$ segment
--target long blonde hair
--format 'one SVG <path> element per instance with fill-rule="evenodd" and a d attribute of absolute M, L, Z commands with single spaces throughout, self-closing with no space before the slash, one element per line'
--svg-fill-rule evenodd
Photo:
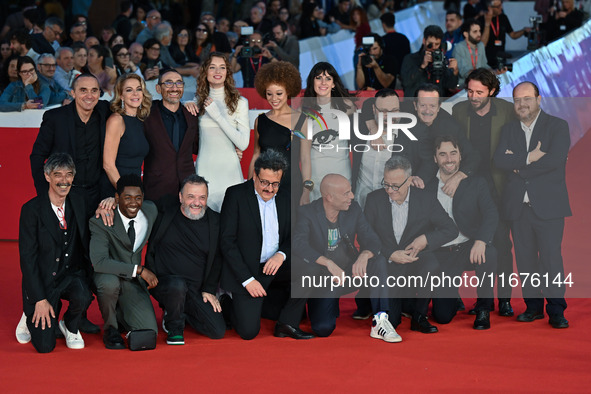
<path fill-rule="evenodd" d="M 152 97 L 147 89 L 144 81 L 141 77 L 134 73 L 129 73 L 121 75 L 117 80 L 114 91 L 114 97 L 111 102 L 110 107 L 112 112 L 118 113 L 121 115 L 125 115 L 125 110 L 123 107 L 122 96 L 124 83 L 130 79 L 135 79 L 139 82 L 142 89 L 143 97 L 141 104 L 137 112 L 137 118 L 143 121 L 149 116 L 152 102 Z"/>
<path fill-rule="evenodd" d="M 201 115 L 205 113 L 204 106 L 205 99 L 209 96 L 210 88 L 207 78 L 207 70 L 211 64 L 214 57 L 218 57 L 223 59 L 226 65 L 227 75 L 224 84 L 225 102 L 230 114 L 234 113 L 237 107 L 238 102 L 241 96 L 238 90 L 235 86 L 235 81 L 234 81 L 230 63 L 225 55 L 220 52 L 212 52 L 206 60 L 202 63 L 198 79 L 198 86 L 197 91 L 199 114 Z"/>

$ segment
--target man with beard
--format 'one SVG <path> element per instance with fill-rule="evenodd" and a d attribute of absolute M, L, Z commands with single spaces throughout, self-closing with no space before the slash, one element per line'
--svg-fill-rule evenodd
<path fill-rule="evenodd" d="M 452 197 L 461 181 L 472 174 L 478 169 L 480 158 L 479 153 L 472 146 L 461 127 L 448 112 L 440 110 L 440 98 L 437 86 L 432 84 L 424 84 L 417 89 L 414 106 L 418 119 L 418 124 L 410 131 L 416 135 L 424 134 L 423 138 L 419 140 L 419 147 L 420 163 L 416 175 L 423 180 L 425 184 L 429 182 L 434 178 L 437 171 L 437 167 L 433 160 L 433 146 L 436 136 L 449 135 L 457 139 L 464 158 L 460 170 L 446 181 L 442 191 Z"/>
<path fill-rule="evenodd" d="M 184 90 L 184 83 L 183 78 L 176 70 L 170 69 L 160 75 L 155 90 L 162 95 L 162 100 L 153 100 L 150 114 L 145 122 L 145 134 L 150 147 L 149 153 L 144 160 L 144 182 L 147 199 L 155 201 L 165 195 L 178 193 L 181 181 L 194 172 L 193 155 L 198 153 L 198 124 L 197 117 L 192 115 L 180 103 Z"/>
<path fill-rule="evenodd" d="M 521 322 L 530 322 L 543 318 L 544 297 L 547 301 L 546 310 L 549 316 L 549 324 L 555 328 L 568 328 L 569 324 L 563 315 L 567 305 L 564 297 L 566 279 L 564 273 L 561 246 L 564 229 L 564 218 L 572 215 L 569 203 L 565 179 L 565 167 L 570 145 L 570 136 L 568 124 L 565 120 L 549 115 L 540 109 L 541 98 L 537 86 L 530 82 L 522 82 L 513 89 L 514 107 L 518 120 L 507 124 L 503 127 L 500 140 L 494 156 L 494 164 L 507 172 L 507 182 L 503 195 L 502 216 L 510 221 L 515 248 L 515 255 L 517 267 L 520 273 L 526 273 L 535 278 L 548 278 L 548 285 L 535 286 L 535 282 L 523 281 L 522 288 L 527 310 L 516 318 Z"/>
<path fill-rule="evenodd" d="M 180 206 L 175 195 L 166 196 L 157 203 L 159 214 L 150 239 L 146 259 L 146 266 L 157 275 L 159 281 L 158 286 L 152 289 L 151 293 L 164 309 L 163 328 L 168 333 L 167 345 L 183 345 L 185 322 L 189 323 L 195 330 L 213 339 L 223 338 L 226 327 L 219 302 L 215 295 L 221 274 L 222 264 L 218 241 L 219 229 L 219 214 L 207 208 L 208 187 L 207 180 L 193 173 L 183 180 L 179 194 Z"/>
<path fill-rule="evenodd" d="M 467 76 L 473 69 L 484 67 L 488 67 L 484 44 L 481 41 L 481 26 L 473 19 L 466 21 L 461 28 L 461 32 L 465 40 L 454 47 L 453 56 L 458 61 L 459 76 L 458 83 L 460 87 L 463 87 Z"/>
<path fill-rule="evenodd" d="M 512 104 L 502 99 L 494 98 L 498 95 L 500 88 L 499 80 L 492 71 L 485 68 L 479 68 L 469 73 L 466 84 L 469 100 L 458 103 L 453 107 L 453 118 L 463 126 L 467 134 L 468 139 L 479 153 L 481 158 L 479 167 L 475 175 L 482 176 L 487 182 L 494 201 L 497 207 L 501 207 L 501 197 L 506 181 L 506 173 L 497 167 L 493 162 L 494 153 L 497 147 L 501 134 L 502 127 L 515 119 L 515 113 Z M 509 233 L 510 229 L 509 222 L 500 218 L 493 241 L 498 254 L 497 272 L 507 278 L 513 273 L 513 257 L 511 252 L 512 244 Z M 499 307 L 498 312 L 500 316 L 513 316 L 514 313 L 510 302 L 512 290 L 510 286 L 503 286 L 498 282 L 497 292 Z M 468 313 L 475 314 L 474 308 Z"/>

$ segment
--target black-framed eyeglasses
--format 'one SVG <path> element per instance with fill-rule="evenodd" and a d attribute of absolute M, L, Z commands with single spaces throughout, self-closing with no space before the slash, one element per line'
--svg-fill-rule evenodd
<path fill-rule="evenodd" d="M 129 57 L 130 55 L 130 53 L 120 53 L 115 56 L 119 57 Z"/>
<path fill-rule="evenodd" d="M 53 33 L 57 36 L 61 36 L 63 33 L 62 31 L 56 30 L 50 27 L 50 31 L 51 29 Z"/>
<path fill-rule="evenodd" d="M 382 178 L 381 184 L 383 188 L 387 191 L 389 190 L 387 189 L 392 189 L 392 191 L 397 191 L 404 186 L 404 185 L 408 180 L 412 176 L 408 176 L 400 185 L 387 184 Z"/>
<path fill-rule="evenodd" d="M 261 185 L 265 188 L 269 186 L 270 184 L 273 188 L 274 189 L 278 189 L 280 186 L 280 182 L 269 182 L 271 181 L 261 179 L 257 177 L 257 178 Z"/>
<path fill-rule="evenodd" d="M 26 70 L 22 70 L 18 73 L 26 75 L 28 74 L 32 74 L 36 71 L 35 70 L 34 68 Z"/>
<path fill-rule="evenodd" d="M 160 84 L 163 85 L 168 88 L 172 88 L 174 86 L 180 88 L 184 87 L 184 81 L 165 81 Z"/>
<path fill-rule="evenodd" d="M 199 32 L 208 33 L 208 30 L 206 29 L 202 29 L 198 28 L 197 30 L 196 28 L 196 32 Z M 181 36 L 180 34 L 179 37 Z"/>

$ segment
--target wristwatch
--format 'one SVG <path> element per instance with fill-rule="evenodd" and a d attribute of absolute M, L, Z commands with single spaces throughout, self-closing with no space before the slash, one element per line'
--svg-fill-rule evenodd
<path fill-rule="evenodd" d="M 314 188 L 314 182 L 311 180 L 305 180 L 303 184 L 304 188 L 309 189 L 307 190 L 312 191 Z"/>

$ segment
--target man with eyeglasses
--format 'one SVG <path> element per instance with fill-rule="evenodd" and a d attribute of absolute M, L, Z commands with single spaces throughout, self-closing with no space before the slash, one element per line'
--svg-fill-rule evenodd
<path fill-rule="evenodd" d="M 254 79 L 259 69 L 264 65 L 270 62 L 273 57 L 268 48 L 263 47 L 263 42 L 262 33 L 256 31 L 250 35 L 247 41 L 248 44 L 236 46 L 235 51 L 230 57 L 230 62 L 233 74 L 239 71 L 242 71 L 243 83 L 243 87 L 254 87 Z"/>
<path fill-rule="evenodd" d="M 536 287 L 532 280 L 527 280 L 522 283 L 522 288 L 526 310 L 516 318 L 519 322 L 531 322 L 544 317 L 544 297 L 547 301 L 546 309 L 550 325 L 555 328 L 569 328 L 569 323 L 563 315 L 567 305 L 564 298 L 567 278 L 565 278 L 561 249 L 565 217 L 572 216 L 565 179 L 565 168 L 570 145 L 570 136 L 568 123 L 564 120 L 550 115 L 540 109 L 541 97 L 538 87 L 534 83 L 525 81 L 519 84 L 513 90 L 514 108 L 518 120 L 508 123 L 502 128 L 501 137 L 494 155 L 494 165 L 507 172 L 507 182 L 503 192 L 502 217 L 511 222 L 511 232 L 513 237 L 516 263 L 519 272 L 541 280 L 542 285 Z M 544 274 L 548 279 L 548 287 L 544 283 Z"/>
<path fill-rule="evenodd" d="M 38 54 L 49 53 L 54 55 L 57 48 L 59 48 L 63 33 L 64 27 L 63 21 L 56 17 L 49 17 L 45 22 L 43 32 L 32 35 L 32 47 Z"/>
<path fill-rule="evenodd" d="M 85 42 L 87 35 L 87 28 L 86 24 L 78 23 L 74 23 L 70 28 L 69 34 L 69 38 L 62 44 L 64 45 L 71 46 L 75 42 Z"/>
<path fill-rule="evenodd" d="M 161 15 L 159 11 L 154 9 L 149 11 L 146 17 L 146 26 L 138 35 L 135 42 L 139 43 L 143 45 L 147 40 L 154 37 L 154 31 L 155 27 L 161 23 L 162 19 Z"/>
<path fill-rule="evenodd" d="M 37 60 L 37 64 L 40 80 L 46 83 L 49 87 L 51 91 L 51 94 L 47 105 L 49 106 L 58 104 L 65 105 L 69 104 L 72 101 L 68 99 L 68 94 L 64 88 L 58 84 L 54 78 L 56 71 L 57 63 L 54 56 L 46 53 L 39 56 Z"/>
<path fill-rule="evenodd" d="M 381 253 L 389 262 L 388 275 L 398 278 L 397 282 L 400 286 L 391 288 L 390 321 L 395 329 L 401 322 L 402 298 L 412 298 L 412 309 L 411 330 L 423 333 L 435 333 L 439 330 L 427 320 L 427 310 L 432 293 L 428 284 L 426 284 L 427 278 L 438 273 L 439 266 L 433 251 L 458 236 L 458 230 L 435 196 L 424 189 L 411 188 L 412 167 L 409 160 L 402 156 L 396 155 L 389 159 L 384 166 L 383 188 L 368 194 L 365 209 L 367 219 L 379 237 L 382 246 Z M 412 276 L 421 278 L 415 286 L 410 279 Z M 401 282 L 401 277 L 407 280 Z M 406 287 L 401 283 L 406 281 Z"/>
<path fill-rule="evenodd" d="M 229 56 L 232 51 L 229 40 L 226 34 L 216 30 L 216 21 L 213 13 L 209 12 L 202 12 L 200 18 L 200 23 L 203 23 L 208 29 L 211 36 L 213 40 L 213 44 L 215 47 L 217 52 L 223 53 Z"/>
<path fill-rule="evenodd" d="M 181 181 L 194 172 L 193 154 L 198 154 L 198 122 L 197 117 L 190 114 L 180 101 L 184 93 L 184 85 L 183 78 L 175 69 L 170 69 L 159 75 L 156 91 L 162 96 L 162 100 L 153 100 L 150 114 L 144 124 L 146 137 L 150 147 L 149 153 L 144 160 L 144 183 L 146 199 L 155 201 L 166 194 L 178 194 Z"/>
<path fill-rule="evenodd" d="M 232 292 L 232 300 L 226 294 L 222 300 L 222 311 L 241 338 L 248 340 L 255 338 L 259 334 L 261 317 L 264 312 L 263 305 L 278 301 L 267 296 L 271 287 L 281 287 L 289 294 L 290 285 L 291 229 L 290 200 L 289 195 L 278 193 L 283 175 L 289 165 L 284 155 L 274 150 L 270 149 L 261 154 L 255 162 L 253 178 L 247 182 L 229 187 L 226 192 L 221 211 L 220 245 L 224 259 L 221 282 L 222 289 Z M 308 339 L 314 336 L 299 329 L 299 324 L 305 308 L 306 299 L 289 298 L 284 305 L 275 305 L 280 311 L 274 331 L 276 337 L 290 337 L 296 339 Z"/>
<path fill-rule="evenodd" d="M 459 170 L 462 157 L 458 142 L 454 137 L 440 136 L 435 139 L 434 152 L 434 159 L 439 169 L 435 180 L 426 187 L 429 192 L 436 196 L 441 205 L 458 227 L 459 235 L 453 240 L 445 244 L 434 252 L 440 265 L 440 270 L 450 277 L 461 276 L 464 271 L 475 271 L 476 277 L 485 279 L 476 289 L 478 298 L 474 309 L 476 316 L 472 327 L 477 330 L 485 330 L 490 328 L 490 314 L 493 304 L 495 275 L 497 263 L 497 250 L 492 244 L 498 222 L 498 213 L 485 179 L 478 176 L 472 176 L 461 182 L 453 197 L 442 192 L 445 181 Z M 437 323 L 444 324 L 451 322 L 457 311 L 458 288 L 454 286 L 443 286 L 436 289 L 433 299 L 432 315 Z"/>

